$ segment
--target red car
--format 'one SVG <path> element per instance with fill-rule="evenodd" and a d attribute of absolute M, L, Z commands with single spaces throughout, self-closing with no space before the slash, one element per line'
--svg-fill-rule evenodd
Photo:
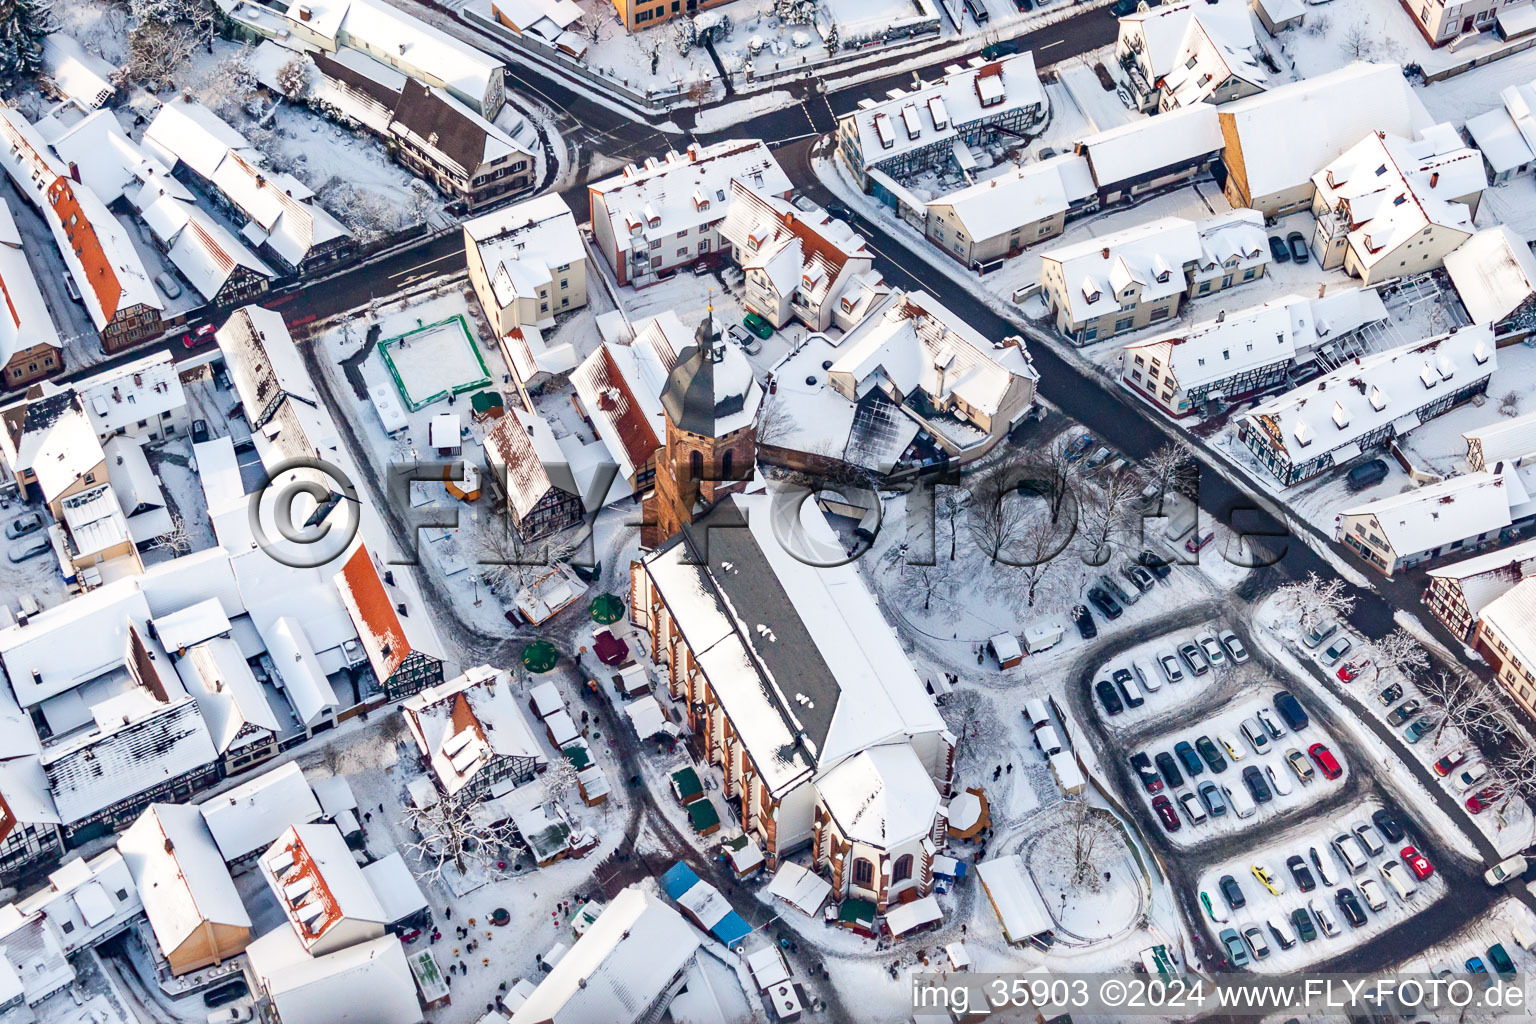
<path fill-rule="evenodd" d="M 1401 858 L 1419 881 L 1427 880 L 1434 872 L 1433 866 L 1413 845 L 1403 846 L 1400 852 Z"/>
<path fill-rule="evenodd" d="M 1308 752 L 1325 777 L 1332 781 L 1338 779 L 1342 773 L 1341 767 L 1335 757 L 1323 743 L 1315 743 L 1308 748 Z"/>
<path fill-rule="evenodd" d="M 1181 821 L 1170 799 L 1165 795 L 1158 795 L 1152 802 L 1153 807 L 1161 819 L 1163 825 L 1168 832 L 1175 832 L 1181 828 Z"/>
<path fill-rule="evenodd" d="M 1368 659 L 1357 662 L 1349 662 L 1341 666 L 1336 673 L 1337 677 L 1343 682 L 1351 682 L 1360 676 L 1370 668 L 1371 663 Z"/>
<path fill-rule="evenodd" d="M 1469 750 L 1462 749 L 1451 753 L 1437 760 L 1432 767 L 1436 774 L 1443 777 L 1448 775 L 1467 760 Z"/>
<path fill-rule="evenodd" d="M 206 324 L 184 335 L 182 339 L 183 346 L 189 349 L 194 348 L 213 336 L 216 330 L 215 326 L 211 324 Z"/>
<path fill-rule="evenodd" d="M 1467 798 L 1465 804 L 1468 810 L 1473 814 L 1478 814 L 1489 808 L 1502 799 L 1502 793 L 1495 788 L 1489 787 Z"/>

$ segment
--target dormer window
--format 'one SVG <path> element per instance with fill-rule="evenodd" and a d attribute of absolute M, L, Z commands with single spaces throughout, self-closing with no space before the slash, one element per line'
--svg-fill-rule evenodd
<path fill-rule="evenodd" d="M 1440 379 L 1427 362 L 1422 367 L 1419 376 L 1420 379 L 1426 389 L 1432 389 L 1439 383 Z"/>
<path fill-rule="evenodd" d="M 1160 271 L 1156 275 L 1156 280 L 1160 283 L 1166 283 L 1170 278 L 1170 272 L 1165 269 Z M 1127 290 L 1127 295 L 1129 295 L 1131 291 Z"/>
<path fill-rule="evenodd" d="M 1293 431 L 1294 437 L 1300 447 L 1304 448 L 1310 445 L 1313 440 L 1312 434 L 1305 421 L 1298 421 Z"/>

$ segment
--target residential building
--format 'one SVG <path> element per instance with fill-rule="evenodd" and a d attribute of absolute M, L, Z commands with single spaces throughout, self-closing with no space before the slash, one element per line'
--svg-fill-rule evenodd
<path fill-rule="evenodd" d="M 1158 408 L 1176 417 L 1203 412 L 1207 404 L 1228 404 L 1287 382 L 1291 368 L 1315 355 L 1324 344 L 1341 342 L 1366 325 L 1384 322 L 1389 316 L 1376 290 L 1359 288 L 1311 300 L 1294 294 L 1234 312 L 1221 311 L 1217 317 L 1174 332 L 1126 343 L 1122 357 L 1121 382 Z"/>
<path fill-rule="evenodd" d="M 1208 104 L 1201 103 L 1154 117 L 1136 119 L 1126 124 L 1083 138 L 1074 145 L 1075 153 L 1087 159 L 1100 206 L 1130 201 L 1146 194 L 1175 187 L 1205 174 L 1224 148 L 1215 109 Z"/>
<path fill-rule="evenodd" d="M 349 48 L 427 85 L 442 89 L 486 119 L 494 120 L 505 104 L 504 63 L 382 0 L 317 0 L 292 6 L 255 0 L 214 0 L 237 34 L 271 40 L 300 52 L 316 49 L 340 56 Z"/>
<path fill-rule="evenodd" d="M 172 619 L 193 615 L 219 620 L 199 632 L 218 631 L 170 654 L 180 679 L 197 703 L 222 761 L 221 770 L 226 777 L 248 769 L 278 754 L 276 734 L 282 728 L 263 688 L 230 633 L 231 626 L 213 598 L 173 614 Z M 152 619 L 164 644 L 166 633 L 165 618 Z"/>
<path fill-rule="evenodd" d="M 312 823 L 320 819 L 323 812 L 313 790 L 296 762 L 287 762 L 233 788 L 206 799 L 198 807 L 223 860 L 232 867 L 250 861 L 260 852 L 271 847 L 290 826 Z"/>
<path fill-rule="evenodd" d="M 143 220 L 150 229 L 156 244 L 181 274 L 210 305 L 229 308 L 241 305 L 267 293 L 277 273 L 212 217 L 194 204 L 167 195 L 142 212 Z"/>
<path fill-rule="evenodd" d="M 1464 128 L 1472 143 L 1481 153 L 1487 172 L 1495 184 L 1523 175 L 1536 166 L 1536 80 L 1506 87 L 1499 93 L 1502 106 L 1467 119 Z"/>
<path fill-rule="evenodd" d="M 1048 100 L 1037 75 L 1033 53 L 1027 51 L 988 61 L 977 56 L 964 67 L 949 65 L 942 79 L 892 91 L 891 99 L 861 101 L 857 109 L 838 119 L 838 151 L 862 189 L 894 207 L 902 190 L 894 180 L 941 167 L 958 158 L 960 151 L 992 141 L 998 131 L 1022 139 L 1043 125 L 1048 113 Z"/>
<path fill-rule="evenodd" d="M 1384 445 L 1476 395 L 1485 393 L 1497 361 L 1491 328 L 1482 324 L 1357 358 L 1312 382 L 1246 411 L 1239 422 L 1239 438 L 1282 486 L 1291 486 Z"/>
<path fill-rule="evenodd" d="M 1274 218 L 1312 206 L 1314 194 L 1313 175 L 1362 139 L 1367 133 L 1380 131 L 1411 139 L 1434 123 L 1396 64 L 1356 62 L 1336 71 L 1281 86 L 1222 105 L 1217 111 L 1225 144 L 1226 194 L 1233 206 L 1251 208 Z"/>
<path fill-rule="evenodd" d="M 265 160 L 241 134 L 200 104 L 178 97 L 162 105 L 143 135 L 143 146 L 178 173 L 195 181 L 207 196 L 241 225 L 241 234 L 291 274 L 308 273 L 351 254 L 356 242 L 346 228 L 318 204 L 312 191 L 294 176 L 265 167 Z"/>
<path fill-rule="evenodd" d="M 41 498 L 56 521 L 62 517 L 62 499 L 107 481 L 105 454 L 77 393 L 69 387 L 45 396 L 39 386 L 30 391 L 28 398 L 5 409 L 3 421 L 6 428 L 0 442 L 8 466 L 27 499 Z"/>
<path fill-rule="evenodd" d="M 521 328 L 553 326 L 556 316 L 584 307 L 587 301 L 586 249 L 574 217 L 565 201 L 553 192 L 464 222 L 465 256 L 470 280 L 486 318 L 499 339 Z"/>
<path fill-rule="evenodd" d="M 1482 554 L 1427 571 L 1428 584 L 1424 593 L 1424 603 L 1433 615 L 1464 643 L 1471 643 L 1484 607 L 1522 581 L 1536 574 L 1536 538 L 1504 546 Z"/>
<path fill-rule="evenodd" d="M 34 729 L 20 723 L 19 715 L 13 730 L 8 730 L 11 748 L 0 762 L 0 884 L 11 885 L 26 877 L 35 875 L 62 855 L 63 848 L 59 817 L 38 754 L 41 748 Z"/>
<path fill-rule="evenodd" d="M 513 526 L 523 542 L 532 542 L 583 523 L 583 497 L 568 458 L 546 420 L 540 415 L 513 408 L 507 413 L 485 437 L 484 448 L 487 467 L 494 485 L 504 493 Z"/>
<path fill-rule="evenodd" d="M 1449 3 L 1444 0 L 1399 0 L 1403 8 L 1410 16 L 1426 42 L 1433 48 L 1447 45 L 1460 36 L 1492 30 L 1498 21 L 1501 8 L 1500 0 L 1474 0 L 1464 4 Z"/>
<path fill-rule="evenodd" d="M 88 859 L 76 854 L 47 875 L 47 885 L 10 905 L 22 918 L 39 920 L 44 924 L 66 957 L 106 941 L 128 930 L 145 910 L 135 881 L 124 858 L 116 848 L 110 848 Z"/>
<path fill-rule="evenodd" d="M 1527 715 L 1536 716 L 1536 655 L 1536 636 L 1532 636 L 1532 626 L 1536 621 L 1536 585 L 1529 580 L 1522 580 L 1483 608 L 1472 643 L 1473 649 L 1487 661 L 1498 681 Z"/>
<path fill-rule="evenodd" d="M 1536 451 L 1536 413 L 1527 413 L 1513 418 L 1501 418 L 1465 432 L 1461 435 L 1467 443 L 1466 461 L 1473 471 L 1486 471 L 1501 462 L 1522 467 Z"/>
<path fill-rule="evenodd" d="M 836 897 L 867 900 L 878 911 L 929 893 L 933 857 L 942 851 L 948 835 L 941 805 L 952 790 L 955 741 L 855 567 L 815 568 L 789 555 L 772 535 L 767 496 L 732 493 L 641 559 L 631 571 L 631 617 L 647 633 L 671 695 L 687 709 L 695 754 L 723 770 L 723 797 L 739 802 L 742 827 L 762 845 L 770 865 L 808 845 L 815 865 L 829 876 Z M 812 512 L 806 543 L 838 548 L 830 526 Z M 914 827 L 925 808 L 934 812 L 925 830 Z M 771 682 L 793 679 L 790 691 Z"/>
<path fill-rule="evenodd" d="M 76 180 L 49 148 L 32 124 L 12 107 L 0 109 L 0 158 L 17 192 L 35 206 L 49 226 L 65 264 L 107 352 L 115 353 L 162 332 L 164 304 L 125 230 L 91 188 Z"/>
<path fill-rule="evenodd" d="M 738 179 L 733 181 L 730 211 L 718 229 L 744 273 L 744 306 L 780 329 L 795 318 L 815 332 L 832 327 L 839 298 L 855 278 L 873 270 L 873 254 L 851 227 L 818 208 L 804 212 L 780 197 L 762 194 Z"/>
<path fill-rule="evenodd" d="M 1204 296 L 1263 276 L 1270 261 L 1261 216 L 1251 211 L 1237 210 L 1196 223 L 1182 218 L 1162 218 L 1116 232 L 1043 252 L 1041 283 L 1059 331 L 1081 344 L 1137 329 L 1177 316 L 1184 298 Z"/>
<path fill-rule="evenodd" d="M 396 155 L 409 169 L 433 183 L 445 194 L 463 201 L 468 210 L 477 210 L 534 187 L 536 166 L 533 152 L 496 126 L 462 105 L 445 93 L 408 78 L 404 83 L 389 129 L 397 144 Z"/>
<path fill-rule="evenodd" d="M 684 0 L 612 0 L 619 21 L 630 32 L 651 28 L 679 16 L 690 19 L 700 12 L 720 5 L 726 0 L 686 0 L 686 12 L 684 8 Z M 502 0 L 500 8 L 509 7 L 508 0 Z M 500 14 L 498 9 L 498 17 L 505 22 L 506 16 Z"/>
<path fill-rule="evenodd" d="M 1413 140 L 1379 131 L 1373 132 L 1315 174 L 1313 251 L 1324 270 L 1340 267 L 1369 285 L 1442 267 L 1445 257 L 1473 235 L 1472 223 L 1487 180 L 1478 152 L 1465 146 L 1449 123 L 1432 126 Z"/>
<path fill-rule="evenodd" d="M 1488 470 L 1455 477 L 1346 509 L 1339 514 L 1335 538 L 1360 556 L 1366 563 L 1389 577 L 1438 558 L 1478 551 L 1491 543 L 1503 544 L 1520 535 L 1536 518 L 1536 464 L 1526 470 L 1498 462 Z"/>
<path fill-rule="evenodd" d="M 1061 234 L 1069 213 L 1075 213 L 1096 198 L 1092 172 L 1086 156 L 1064 154 L 1044 161 L 1022 163 L 1016 168 L 927 202 L 924 234 L 933 244 L 968 268 L 980 270 L 1002 259 L 1016 256 L 1032 245 Z"/>
<path fill-rule="evenodd" d="M 122 437 L 142 447 L 190 434 L 191 417 L 180 376 L 169 352 L 160 351 L 74 381 L 67 390 L 51 384 L 44 384 L 39 391 L 45 398 L 72 389 L 98 439 L 103 445 L 114 437 Z"/>
<path fill-rule="evenodd" d="M 1120 18 L 1115 55 L 1128 74 L 1139 108 L 1145 112 L 1167 111 L 1202 102 L 1222 103 L 1264 90 L 1269 77 L 1255 59 L 1256 41 L 1247 4 L 1242 0 L 1187 0 L 1134 11 Z"/>
<path fill-rule="evenodd" d="M 23 249 L 22 237 L 8 205 L 0 199 L 0 286 L 6 303 L 0 310 L 0 390 L 21 389 L 64 370 L 63 344 Z"/>
<path fill-rule="evenodd" d="M 384 936 L 386 920 L 382 906 L 337 826 L 317 823 L 290 826 L 260 858 L 261 871 L 292 930 L 307 954 L 318 957 Z"/>
<path fill-rule="evenodd" d="M 50 93 L 62 99 L 74 101 L 91 108 L 106 107 L 117 91 L 111 80 L 118 69 L 100 57 L 90 53 L 72 37 L 61 32 L 52 32 L 42 40 L 43 78 Z"/>
<path fill-rule="evenodd" d="M 508 672 L 481 665 L 469 670 L 457 678 L 419 692 L 401 703 L 401 712 L 423 760 L 445 800 L 474 801 L 500 795 L 527 782 L 548 766 L 548 759 L 539 745 Z"/>
<path fill-rule="evenodd" d="M 270 931 L 250 944 L 246 954 L 261 1019 L 281 1024 L 418 1024 L 424 1017 L 410 966 L 398 936 L 386 935 L 323 955 L 310 955 L 291 929 L 283 927 Z"/>
<path fill-rule="evenodd" d="M 491 0 L 490 13 L 497 23 L 516 36 L 543 42 L 578 60 L 584 59 L 589 48 L 590 40 L 579 24 L 584 14 L 576 4 L 555 0 Z"/>
<path fill-rule="evenodd" d="M 136 884 L 162 957 L 167 961 L 172 975 L 182 975 L 206 966 L 221 963 L 243 952 L 250 941 L 251 920 L 197 807 L 163 803 L 153 805 L 119 838 L 117 846 Z"/>
<path fill-rule="evenodd" d="M 794 189 L 764 142 L 757 140 L 728 140 L 708 146 L 692 144 L 683 155 L 671 151 L 662 159 L 648 158 L 643 167 L 628 164 L 619 175 L 589 185 L 593 239 L 612 269 L 619 284 L 643 287 L 687 265 L 718 259 L 724 242 L 717 230 L 730 208 L 731 181 L 739 179 L 766 195 L 788 199 Z"/>
<path fill-rule="evenodd" d="M 1444 257 L 1445 270 L 1472 322 L 1491 324 L 1500 345 L 1528 338 L 1536 328 L 1536 262 L 1529 244 L 1506 225 L 1496 225 L 1476 233 L 1458 248 Z"/>

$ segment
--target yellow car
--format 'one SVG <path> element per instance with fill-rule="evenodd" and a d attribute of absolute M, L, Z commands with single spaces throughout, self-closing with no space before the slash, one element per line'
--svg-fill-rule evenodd
<path fill-rule="evenodd" d="M 1273 895 L 1281 895 L 1284 891 L 1284 883 L 1263 864 L 1254 864 L 1251 870 L 1255 878 Z"/>

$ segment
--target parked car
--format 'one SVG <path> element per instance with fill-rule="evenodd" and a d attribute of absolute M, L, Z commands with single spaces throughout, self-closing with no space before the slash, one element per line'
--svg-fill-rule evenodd
<path fill-rule="evenodd" d="M 1105 574 L 1099 576 L 1097 581 L 1100 588 L 1112 597 L 1122 606 L 1127 608 L 1139 601 L 1140 591 L 1134 587 L 1123 586 L 1111 575 Z"/>
<path fill-rule="evenodd" d="M 1305 236 L 1300 231 L 1292 231 L 1287 236 L 1286 240 L 1293 260 L 1298 264 L 1307 263 L 1309 259 L 1307 241 Z"/>
<path fill-rule="evenodd" d="M 1287 763 L 1302 784 L 1310 784 L 1315 775 L 1315 771 L 1305 755 L 1299 749 L 1291 748 L 1284 755 Z"/>
<path fill-rule="evenodd" d="M 1138 683 L 1144 691 L 1150 693 L 1159 691 L 1162 687 L 1163 683 L 1162 677 L 1151 669 L 1143 659 L 1137 658 L 1132 660 L 1131 667 Z"/>
<path fill-rule="evenodd" d="M 1337 780 L 1342 774 L 1342 768 L 1335 757 L 1323 743 L 1316 743 L 1308 748 L 1308 752 L 1324 776 L 1330 780 Z"/>
<path fill-rule="evenodd" d="M 254 1013 L 253 1004 L 247 1000 L 215 1010 L 207 1015 L 207 1024 L 243 1024 L 253 1019 Z"/>
<path fill-rule="evenodd" d="M 201 419 L 196 419 L 192 421 L 191 430 L 191 435 L 194 443 L 203 443 L 209 440 L 210 435 L 206 421 Z"/>
<path fill-rule="evenodd" d="M 1305 860 L 1299 855 L 1292 855 L 1286 862 L 1286 866 L 1300 891 L 1305 892 L 1311 892 L 1316 886 L 1316 882 L 1311 873 L 1306 866 Z"/>
<path fill-rule="evenodd" d="M 1384 852 L 1384 846 L 1377 836 L 1372 824 L 1364 821 L 1358 821 L 1351 824 L 1351 830 L 1369 856 L 1377 856 Z"/>
<path fill-rule="evenodd" d="M 1514 978 L 1517 972 L 1514 964 L 1502 943 L 1496 943 L 1488 948 L 1488 959 L 1495 972 L 1503 978 Z"/>
<path fill-rule="evenodd" d="M 1096 470 L 1104 465 L 1110 458 L 1112 454 L 1111 450 L 1107 447 L 1100 446 L 1087 461 L 1086 466 L 1089 469 Z"/>
<path fill-rule="evenodd" d="M 1018 43 L 1013 40 L 1002 40 L 982 48 L 981 55 L 985 61 L 993 61 L 1018 52 Z"/>
<path fill-rule="evenodd" d="M 1282 950 L 1290 949 L 1295 946 L 1297 940 L 1283 916 L 1272 916 L 1267 918 L 1265 923 L 1269 933 Z"/>
<path fill-rule="evenodd" d="M 1106 715 L 1111 716 L 1118 715 L 1124 711 L 1124 704 L 1112 683 L 1108 680 L 1101 680 L 1096 685 L 1095 690 Z"/>
<path fill-rule="evenodd" d="M 1349 832 L 1341 832 L 1332 839 L 1330 845 L 1335 854 L 1351 875 L 1360 873 L 1370 865 L 1355 836 Z"/>
<path fill-rule="evenodd" d="M 1164 795 L 1158 795 L 1153 800 L 1153 807 L 1167 832 L 1177 832 L 1181 827 L 1181 822 L 1168 796 Z"/>
<path fill-rule="evenodd" d="M 1171 788 L 1182 787 L 1184 780 L 1179 768 L 1172 755 L 1165 751 L 1156 754 L 1154 760 L 1167 785 Z"/>
<path fill-rule="evenodd" d="M 1285 737 L 1285 729 L 1276 722 L 1268 709 L 1261 708 L 1256 710 L 1254 717 L 1264 729 L 1267 735 L 1273 740 Z"/>
<path fill-rule="evenodd" d="M 1196 739 L 1194 746 L 1214 774 L 1218 774 L 1225 771 L 1227 764 L 1216 746 L 1208 736 L 1202 735 Z"/>
<path fill-rule="evenodd" d="M 23 514 L 7 523 L 4 532 L 6 538 L 12 540 L 18 539 L 41 529 L 44 524 L 44 520 L 41 514 L 35 511 L 31 511 Z"/>
<path fill-rule="evenodd" d="M 1155 795 L 1163 790 L 1163 782 L 1160 776 L 1153 766 L 1151 758 L 1144 752 L 1139 752 L 1131 756 L 1129 761 L 1147 792 Z"/>
<path fill-rule="evenodd" d="M 772 337 L 774 333 L 774 328 L 765 318 L 754 312 L 749 312 L 743 317 L 742 325 L 762 340 L 766 340 Z"/>
<path fill-rule="evenodd" d="M 1236 664 L 1242 664 L 1249 660 L 1249 655 L 1240 638 L 1232 630 L 1223 630 L 1218 635 L 1220 642 L 1225 648 L 1232 661 Z"/>
<path fill-rule="evenodd" d="M 1308 900 L 1308 906 L 1320 929 L 1325 936 L 1332 937 L 1337 936 L 1340 931 L 1331 914 L 1323 904 L 1319 903 L 1316 899 Z"/>
<path fill-rule="evenodd" d="M 1082 639 L 1091 639 L 1097 636 L 1097 629 L 1091 614 L 1085 606 L 1079 605 L 1072 610 L 1072 619 Z"/>
<path fill-rule="evenodd" d="M 1379 869 L 1383 877 L 1400 899 L 1406 902 L 1415 894 L 1416 888 L 1407 876 L 1408 869 L 1401 864 L 1396 862 L 1389 861 L 1380 865 Z"/>
<path fill-rule="evenodd" d="M 1225 815 L 1227 808 L 1227 804 L 1220 787 L 1212 781 L 1208 780 L 1199 783 L 1198 792 L 1211 817 L 1220 817 Z"/>
<path fill-rule="evenodd" d="M 1271 951 L 1262 931 L 1257 925 L 1249 925 L 1243 929 L 1243 936 L 1255 960 L 1267 958 Z"/>
<path fill-rule="evenodd" d="M 1227 923 L 1230 919 L 1227 909 L 1219 902 L 1212 899 L 1208 892 L 1200 891 L 1199 896 L 1200 901 L 1211 920 L 1216 923 Z"/>
<path fill-rule="evenodd" d="M 1258 766 L 1249 766 L 1243 770 L 1243 780 L 1256 804 L 1263 804 L 1269 802 L 1273 799 L 1273 794 L 1268 785 L 1261 770 Z"/>
<path fill-rule="evenodd" d="M 1114 620 L 1121 616 L 1122 610 L 1119 604 L 1102 589 L 1096 586 L 1089 589 L 1087 596 L 1090 603 L 1108 620 Z"/>
<path fill-rule="evenodd" d="M 1235 929 L 1227 928 L 1220 932 L 1219 938 L 1227 956 L 1228 961 L 1234 968 L 1238 968 L 1250 966 L 1251 960 L 1248 950 L 1243 940 Z"/>
<path fill-rule="evenodd" d="M 1341 682 L 1352 682 L 1370 668 L 1371 663 L 1369 659 L 1361 658 L 1347 661 L 1339 667 L 1336 673 Z"/>
<path fill-rule="evenodd" d="M 1143 565 L 1130 564 L 1123 567 L 1122 572 L 1140 591 L 1145 592 L 1155 586 L 1156 580 L 1151 571 Z"/>
<path fill-rule="evenodd" d="M 1290 693 L 1286 691 L 1280 691 L 1273 697 L 1273 706 L 1290 729 L 1294 732 L 1298 732 L 1307 727 L 1310 719 L 1298 700 Z"/>
<path fill-rule="evenodd" d="M 1284 766 L 1279 768 L 1270 763 L 1264 766 L 1265 777 L 1271 788 L 1277 796 L 1290 796 L 1295 790 L 1294 784 Z"/>
<path fill-rule="evenodd" d="M 1186 774 L 1192 779 L 1205 771 L 1205 766 L 1191 744 L 1187 741 L 1180 741 L 1175 744 L 1174 753 L 1182 765 Z"/>
<path fill-rule="evenodd" d="M 1277 236 L 1270 236 L 1268 245 L 1275 263 L 1286 263 L 1291 261 L 1291 253 L 1284 239 Z"/>
<path fill-rule="evenodd" d="M 1178 646 L 1177 650 L 1180 657 L 1189 668 L 1192 674 L 1197 677 L 1205 674 L 1210 671 L 1210 664 L 1201 650 L 1195 643 L 1186 641 Z"/>
<path fill-rule="evenodd" d="M 1320 657 L 1324 664 L 1330 666 L 1335 664 L 1346 655 L 1353 646 L 1351 638 L 1347 635 L 1336 638 L 1325 648 Z"/>
<path fill-rule="evenodd" d="M 1386 715 L 1387 724 L 1394 727 L 1402 725 L 1419 713 L 1421 706 L 1420 701 L 1411 697 Z"/>
<path fill-rule="evenodd" d="M 1121 667 L 1113 672 L 1112 677 L 1127 707 L 1134 709 L 1145 705 L 1145 700 L 1130 671 Z"/>
<path fill-rule="evenodd" d="M 1256 863 L 1251 866 L 1251 872 L 1261 885 L 1273 895 L 1282 895 L 1285 890 L 1283 880 L 1273 873 L 1266 864 Z"/>
<path fill-rule="evenodd" d="M 1068 444 L 1066 450 L 1066 457 L 1069 462 L 1074 462 L 1082 458 L 1095 443 L 1093 435 L 1085 432 L 1075 436 Z"/>
<path fill-rule="evenodd" d="M 727 336 L 729 340 L 737 344 L 748 354 L 755 354 L 761 351 L 761 342 L 758 337 L 748 332 L 740 325 L 732 324 L 727 327 Z"/>
<path fill-rule="evenodd" d="M 833 217 L 850 223 L 854 218 L 853 212 L 845 204 L 835 201 L 828 203 L 824 209 Z"/>
<path fill-rule="evenodd" d="M 30 559 L 50 550 L 51 544 L 47 533 L 38 533 L 17 541 L 9 546 L 7 553 L 8 560 L 12 563 L 19 563 Z"/>
<path fill-rule="evenodd" d="M 1469 749 L 1460 749 L 1451 752 L 1434 762 L 1432 769 L 1442 777 L 1447 776 L 1466 761 L 1470 753 Z"/>
<path fill-rule="evenodd" d="M 1208 529 L 1203 530 L 1197 530 L 1185 542 L 1185 550 L 1192 554 L 1196 554 L 1203 550 L 1214 541 L 1214 532 Z"/>
<path fill-rule="evenodd" d="M 1178 801 L 1191 825 L 1198 825 L 1206 820 L 1207 814 L 1196 792 L 1185 792 L 1178 797 Z"/>
<path fill-rule="evenodd" d="M 1389 707 L 1402 698 L 1404 691 L 1401 683 L 1392 683 L 1378 692 L 1377 699 L 1383 707 Z"/>
<path fill-rule="evenodd" d="M 1359 880 L 1358 887 L 1360 897 L 1365 904 L 1373 912 L 1378 913 L 1387 908 L 1388 900 L 1385 891 L 1375 879 L 1367 878 Z"/>
<path fill-rule="evenodd" d="M 1417 880 L 1426 880 L 1434 874 L 1434 867 L 1412 844 L 1404 847 L 1400 850 L 1400 857 Z"/>
<path fill-rule="evenodd" d="M 1521 855 L 1514 855 L 1498 863 L 1486 871 L 1484 877 L 1487 884 L 1491 886 L 1501 885 L 1508 881 L 1521 878 L 1528 869 L 1529 865 L 1527 858 Z"/>
<path fill-rule="evenodd" d="M 1251 717 L 1243 720 L 1240 724 L 1241 731 L 1255 753 L 1262 756 L 1269 750 L 1271 743 L 1269 735 L 1256 718 Z"/>
<path fill-rule="evenodd" d="M 1481 813 L 1497 804 L 1503 797 L 1503 792 L 1496 787 L 1488 787 L 1465 799 L 1465 805 L 1469 812 L 1475 815 Z"/>
<path fill-rule="evenodd" d="M 181 341 L 184 348 L 191 349 L 213 339 L 217 328 L 212 324 L 205 324 L 193 330 L 184 334 Z"/>
<path fill-rule="evenodd" d="M 1464 964 L 1466 972 L 1470 974 L 1477 975 L 1482 982 L 1484 987 L 1490 987 L 1491 983 L 1488 979 L 1487 974 L 1487 970 L 1481 957 L 1474 956 L 1467 959 Z"/>
<path fill-rule="evenodd" d="M 1184 677 L 1184 672 L 1178 660 L 1172 653 L 1161 649 L 1156 656 L 1159 667 L 1166 681 L 1171 684 L 1181 681 Z"/>
<path fill-rule="evenodd" d="M 1337 884 L 1336 878 L 1331 869 L 1331 862 L 1321 854 L 1316 846 L 1311 846 L 1308 851 L 1309 859 L 1320 881 L 1324 886 L 1331 887 Z"/>
<path fill-rule="evenodd" d="M 67 272 L 62 275 L 67 294 L 72 301 L 83 304 L 83 300 L 81 292 L 70 274 Z"/>
<path fill-rule="evenodd" d="M 1346 487 L 1352 492 L 1357 492 L 1380 482 L 1385 478 L 1388 473 L 1389 467 L 1384 460 L 1377 458 L 1366 462 L 1352 468 L 1346 476 Z"/>
<path fill-rule="evenodd" d="M 1383 808 L 1375 811 L 1371 816 L 1373 822 L 1384 838 L 1386 842 L 1395 844 L 1402 841 L 1405 837 L 1405 831 L 1389 810 Z"/>
<path fill-rule="evenodd" d="M 1171 568 L 1167 560 L 1155 554 L 1149 550 L 1143 550 L 1137 557 L 1138 564 L 1146 568 L 1159 580 L 1166 579 L 1171 573 Z"/>
<path fill-rule="evenodd" d="M 1235 910 L 1243 908 L 1246 904 L 1246 899 L 1236 879 L 1231 875 L 1222 875 L 1218 881 L 1218 888 L 1230 908 Z"/>
<path fill-rule="evenodd" d="M 1292 913 L 1291 918 L 1292 924 L 1300 940 L 1305 943 L 1309 943 L 1317 939 L 1317 930 L 1310 915 L 1305 907 L 1298 907 Z"/>
<path fill-rule="evenodd" d="M 1335 902 L 1341 913 L 1354 928 L 1362 927 L 1366 923 L 1367 918 L 1359 900 L 1352 889 L 1348 887 L 1342 887 L 1335 893 Z"/>
<path fill-rule="evenodd" d="M 1302 640 L 1306 647 L 1314 650 L 1325 641 L 1329 639 L 1338 629 L 1338 623 L 1331 621 L 1326 621 L 1317 624 L 1305 633 Z"/>
<path fill-rule="evenodd" d="M 1481 761 L 1457 772 L 1452 778 L 1452 784 L 1458 793 L 1463 793 L 1468 791 L 1487 775 L 1487 765 Z"/>
<path fill-rule="evenodd" d="M 222 1006 L 233 1001 L 244 997 L 249 994 L 249 990 L 244 980 L 237 979 L 215 986 L 203 994 L 203 1003 L 210 1008 Z"/>
<path fill-rule="evenodd" d="M 1215 635 L 1210 633 L 1204 633 L 1196 636 L 1196 642 L 1211 667 L 1216 667 L 1226 663 L 1226 652 L 1222 645 Z"/>
<path fill-rule="evenodd" d="M 1215 738 L 1228 758 L 1234 762 L 1240 762 L 1248 755 L 1232 736 L 1222 733 L 1218 733 Z"/>
<path fill-rule="evenodd" d="M 1422 715 L 1404 727 L 1402 731 L 1405 739 L 1410 744 L 1415 744 L 1432 731 L 1439 725 L 1440 717 L 1433 715 Z"/>

